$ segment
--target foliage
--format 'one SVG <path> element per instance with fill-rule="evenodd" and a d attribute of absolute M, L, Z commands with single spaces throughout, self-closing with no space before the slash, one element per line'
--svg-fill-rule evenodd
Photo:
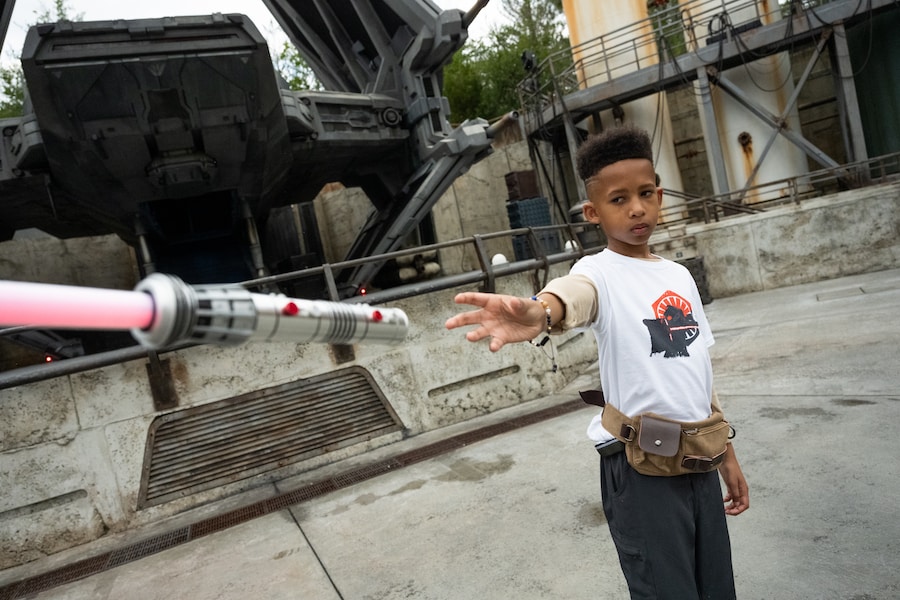
<path fill-rule="evenodd" d="M 523 66 L 522 57 L 524 51 L 534 52 L 538 62 L 555 53 L 567 51 L 570 47 L 562 18 L 561 0 L 503 0 L 503 7 L 511 24 L 492 28 L 484 41 L 469 40 L 444 70 L 444 94 L 450 103 L 452 120 L 457 122 L 476 117 L 493 120 L 520 106 L 517 87 L 527 74 Z"/>
<path fill-rule="evenodd" d="M 15 64 L 10 66 L 0 66 L 0 118 L 16 117 L 23 115 L 25 85 L 24 76 L 19 62 L 20 56 L 14 53 Z M 54 0 L 52 12 L 46 9 L 39 13 L 35 11 L 35 24 L 63 21 L 80 21 L 83 14 L 70 15 L 70 10 L 65 0 Z"/>
<path fill-rule="evenodd" d="M 306 61 L 294 45 L 285 40 L 280 50 L 273 57 L 273 62 L 276 69 L 281 75 L 290 90 L 321 90 L 325 88 L 317 78 L 312 68 Z"/>
<path fill-rule="evenodd" d="M 10 67 L 0 66 L 0 94 L 2 94 L 2 98 L 0 98 L 0 118 L 6 118 L 20 116 L 23 114 L 24 99 L 24 79 L 21 68 L 17 66 Z"/>
<path fill-rule="evenodd" d="M 663 60 L 670 60 L 685 53 L 687 48 L 681 14 L 678 9 L 678 0 L 647 0 L 648 15 L 652 18 L 654 31 L 656 35 L 660 55 Z"/>

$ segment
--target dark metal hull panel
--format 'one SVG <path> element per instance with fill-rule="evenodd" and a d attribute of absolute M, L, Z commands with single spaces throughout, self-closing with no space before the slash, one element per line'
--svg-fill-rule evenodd
<path fill-rule="evenodd" d="M 180 17 L 148 20 L 65 23 L 30 28 L 23 51 L 23 68 L 49 169 L 58 185 L 79 207 L 100 221 L 114 223 L 114 231 L 128 238 L 140 204 L 158 200 L 187 198 L 232 191 L 252 204 L 284 181 L 292 161 L 288 132 L 277 84 L 266 43 L 252 24 L 240 15 L 218 15 L 207 17 Z"/>

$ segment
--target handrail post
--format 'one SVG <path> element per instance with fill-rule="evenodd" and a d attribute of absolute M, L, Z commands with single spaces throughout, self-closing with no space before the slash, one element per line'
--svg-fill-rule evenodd
<path fill-rule="evenodd" d="M 339 296 L 332 268 L 330 264 L 327 263 L 323 265 L 323 275 L 326 281 L 326 284 L 328 291 L 330 301 L 340 301 L 340 296 Z"/>
<path fill-rule="evenodd" d="M 478 260 L 484 274 L 483 285 L 479 288 L 481 292 L 490 293 L 495 293 L 496 289 L 495 284 L 495 275 L 491 261 L 488 259 L 484 241 L 480 235 L 474 235 L 472 238 Z"/>
<path fill-rule="evenodd" d="M 549 279 L 549 261 L 543 246 L 538 239 L 532 227 L 528 227 L 527 235 L 530 248 L 531 247 L 534 258 L 540 261 L 540 266 L 535 269 L 535 276 L 542 268 L 544 271 L 544 275 L 542 287 L 546 285 Z"/>

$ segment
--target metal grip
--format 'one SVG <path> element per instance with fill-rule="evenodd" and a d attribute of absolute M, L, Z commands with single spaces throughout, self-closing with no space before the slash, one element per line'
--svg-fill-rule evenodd
<path fill-rule="evenodd" d="M 276 341 L 281 342 L 347 344 L 365 341 L 380 343 L 397 343 L 406 338 L 409 318 L 400 309 L 378 308 L 363 304 L 352 304 L 291 298 L 281 295 L 254 294 L 237 285 L 207 285 L 194 287 L 173 276 L 155 273 L 142 280 L 135 289 L 150 295 L 153 300 L 153 320 L 147 329 L 131 329 L 133 336 L 144 346 L 157 349 L 188 341 L 220 345 L 234 345 L 249 341 Z"/>
<path fill-rule="evenodd" d="M 408 326 L 407 316 L 400 309 L 378 308 L 363 304 L 352 304 L 289 298 L 284 296 L 252 294 L 257 311 L 258 327 L 252 339 L 260 339 L 268 341 L 288 341 L 296 343 L 317 343 L 348 344 L 365 341 L 384 343 L 398 343 L 406 337 Z"/>

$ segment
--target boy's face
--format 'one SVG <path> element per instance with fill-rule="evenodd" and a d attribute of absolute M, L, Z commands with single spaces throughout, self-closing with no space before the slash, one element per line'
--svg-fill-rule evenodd
<path fill-rule="evenodd" d="M 585 181 L 588 200 L 583 206 L 583 214 L 586 220 L 600 226 L 608 237 L 608 249 L 624 255 L 637 258 L 651 258 L 648 241 L 656 226 L 662 201 L 662 189 L 656 186 L 656 177 L 651 161 L 644 159 L 625 159 L 604 167 Z"/>

